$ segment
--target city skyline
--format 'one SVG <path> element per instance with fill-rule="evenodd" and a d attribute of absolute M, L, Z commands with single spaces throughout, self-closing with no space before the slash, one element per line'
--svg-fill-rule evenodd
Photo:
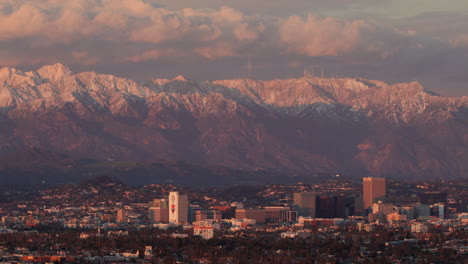
<path fill-rule="evenodd" d="M 371 262 L 387 263 L 399 260 L 435 261 L 448 260 L 451 264 L 467 258 L 466 237 L 468 219 L 466 179 L 456 184 L 452 181 L 423 181 L 389 180 L 389 195 L 385 203 L 376 203 L 368 210 L 352 210 L 363 190 L 362 180 L 331 177 L 325 181 L 311 185 L 302 183 L 292 185 L 272 184 L 261 186 L 240 186 L 223 189 L 194 189 L 167 184 L 155 184 L 136 187 L 131 187 L 110 179 L 95 179 L 76 185 L 65 185 L 45 189 L 28 198 L 18 189 L 9 188 L 7 193 L 0 189 L 0 195 L 10 194 L 10 202 L 0 202 L 0 237 L 6 246 L 0 246 L 0 257 L 5 261 L 77 263 L 111 261 L 115 262 L 168 261 L 175 258 L 184 263 L 199 261 L 213 263 L 233 261 L 243 263 L 307 263 L 326 258 L 330 261 L 350 261 L 355 262 L 365 259 Z M 174 211 L 183 210 L 189 216 L 187 221 L 174 222 L 165 217 L 173 210 L 167 203 L 171 196 L 183 193 L 188 204 L 183 208 L 176 206 Z M 317 217 L 299 216 L 294 204 L 301 203 L 300 193 L 306 195 L 303 207 L 316 200 Z M 155 219 L 154 210 L 159 211 L 161 219 Z"/>
<path fill-rule="evenodd" d="M 403 0 L 0 0 L 0 263 L 241 263 L 245 264 L 366 263 L 465 263 L 468 258 L 468 150 L 467 146 L 468 112 L 468 0 Z"/>

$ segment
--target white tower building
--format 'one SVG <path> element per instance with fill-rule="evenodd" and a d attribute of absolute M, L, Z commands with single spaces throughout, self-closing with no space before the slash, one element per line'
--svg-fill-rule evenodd
<path fill-rule="evenodd" d="M 169 222 L 178 224 L 183 223 L 187 223 L 188 221 L 188 199 L 187 195 L 182 195 L 178 193 L 180 192 L 170 192 L 169 197 Z"/>

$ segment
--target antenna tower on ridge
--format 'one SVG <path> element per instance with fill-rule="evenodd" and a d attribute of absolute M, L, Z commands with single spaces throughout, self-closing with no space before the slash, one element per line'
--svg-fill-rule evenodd
<path fill-rule="evenodd" d="M 248 79 L 251 79 L 251 68 L 252 70 L 251 61 L 251 57 L 249 54 L 248 65 Z"/>

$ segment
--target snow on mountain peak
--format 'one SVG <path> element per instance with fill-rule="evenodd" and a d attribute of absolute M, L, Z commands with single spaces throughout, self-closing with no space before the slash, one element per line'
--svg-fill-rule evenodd
<path fill-rule="evenodd" d="M 36 85 L 39 81 L 36 77 L 34 73 L 27 72 L 27 73 L 21 71 L 15 68 L 8 67 L 4 67 L 0 69 L 0 86 L 16 86 L 24 84 L 32 86 Z"/>
<path fill-rule="evenodd" d="M 0 81 L 7 81 L 5 80 L 11 79 L 12 75 L 16 74 L 17 70 L 17 69 L 9 67 L 3 67 L 1 68 L 0 69 Z"/>
<path fill-rule="evenodd" d="M 420 83 L 414 82 L 389 85 L 383 82 L 358 78 L 306 78 L 262 81 L 245 79 L 223 80 L 201 83 L 189 79 L 181 75 L 171 79 L 154 79 L 146 83 L 139 84 L 130 80 L 110 75 L 97 74 L 93 72 L 87 72 L 74 75 L 69 68 L 62 64 L 58 63 L 53 65 L 45 66 L 34 72 L 25 72 L 12 68 L 5 67 L 0 69 L 0 107 L 18 106 L 33 100 L 54 97 L 60 98 L 59 94 L 66 93 L 70 94 L 79 99 L 75 91 L 85 92 L 97 102 L 106 106 L 115 106 L 118 101 L 126 104 L 126 97 L 138 98 L 144 101 L 159 93 L 180 94 L 189 94 L 198 93 L 203 94 L 216 93 L 240 103 L 250 102 L 280 112 L 284 112 L 288 115 L 298 115 L 321 114 L 333 112 L 332 105 L 342 105 L 361 111 L 367 115 L 377 119 L 389 119 L 401 122 L 408 122 L 419 119 L 420 115 L 428 111 L 432 111 L 431 105 L 441 105 L 446 104 L 447 99 L 439 97 L 424 88 Z M 466 98 L 454 98 L 453 102 L 454 108 L 466 103 Z M 74 99 L 67 95 L 67 99 Z"/>
<path fill-rule="evenodd" d="M 64 77 L 71 76 L 72 72 L 68 67 L 60 63 L 56 63 L 56 64 L 44 66 L 40 68 L 37 72 L 41 77 L 49 80 L 50 81 L 56 81 Z"/>
<path fill-rule="evenodd" d="M 176 76 L 176 77 L 172 79 L 172 81 L 176 81 L 189 82 L 190 80 L 186 78 L 186 77 L 182 75 L 180 75 Z"/>

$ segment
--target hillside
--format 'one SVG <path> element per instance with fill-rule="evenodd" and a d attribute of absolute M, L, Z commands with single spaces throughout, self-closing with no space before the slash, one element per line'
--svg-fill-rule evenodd
<path fill-rule="evenodd" d="M 163 160 L 179 160 L 202 166 L 218 166 L 249 171 L 263 170 L 287 173 L 341 173 L 357 176 L 378 176 L 416 178 L 444 178 L 467 177 L 468 165 L 467 143 L 468 115 L 468 97 L 454 98 L 441 97 L 427 90 L 419 82 L 389 85 L 380 81 L 353 79 L 308 78 L 262 81 L 240 79 L 208 82 L 196 82 L 180 76 L 173 79 L 154 79 L 144 83 L 139 83 L 119 77 L 88 72 L 74 74 L 65 65 L 57 64 L 44 67 L 36 71 L 25 72 L 12 68 L 0 68 L 0 155 L 10 155 L 23 149 L 36 148 L 50 152 L 64 154 L 75 159 L 91 159 L 99 161 L 128 162 L 149 162 Z"/>

